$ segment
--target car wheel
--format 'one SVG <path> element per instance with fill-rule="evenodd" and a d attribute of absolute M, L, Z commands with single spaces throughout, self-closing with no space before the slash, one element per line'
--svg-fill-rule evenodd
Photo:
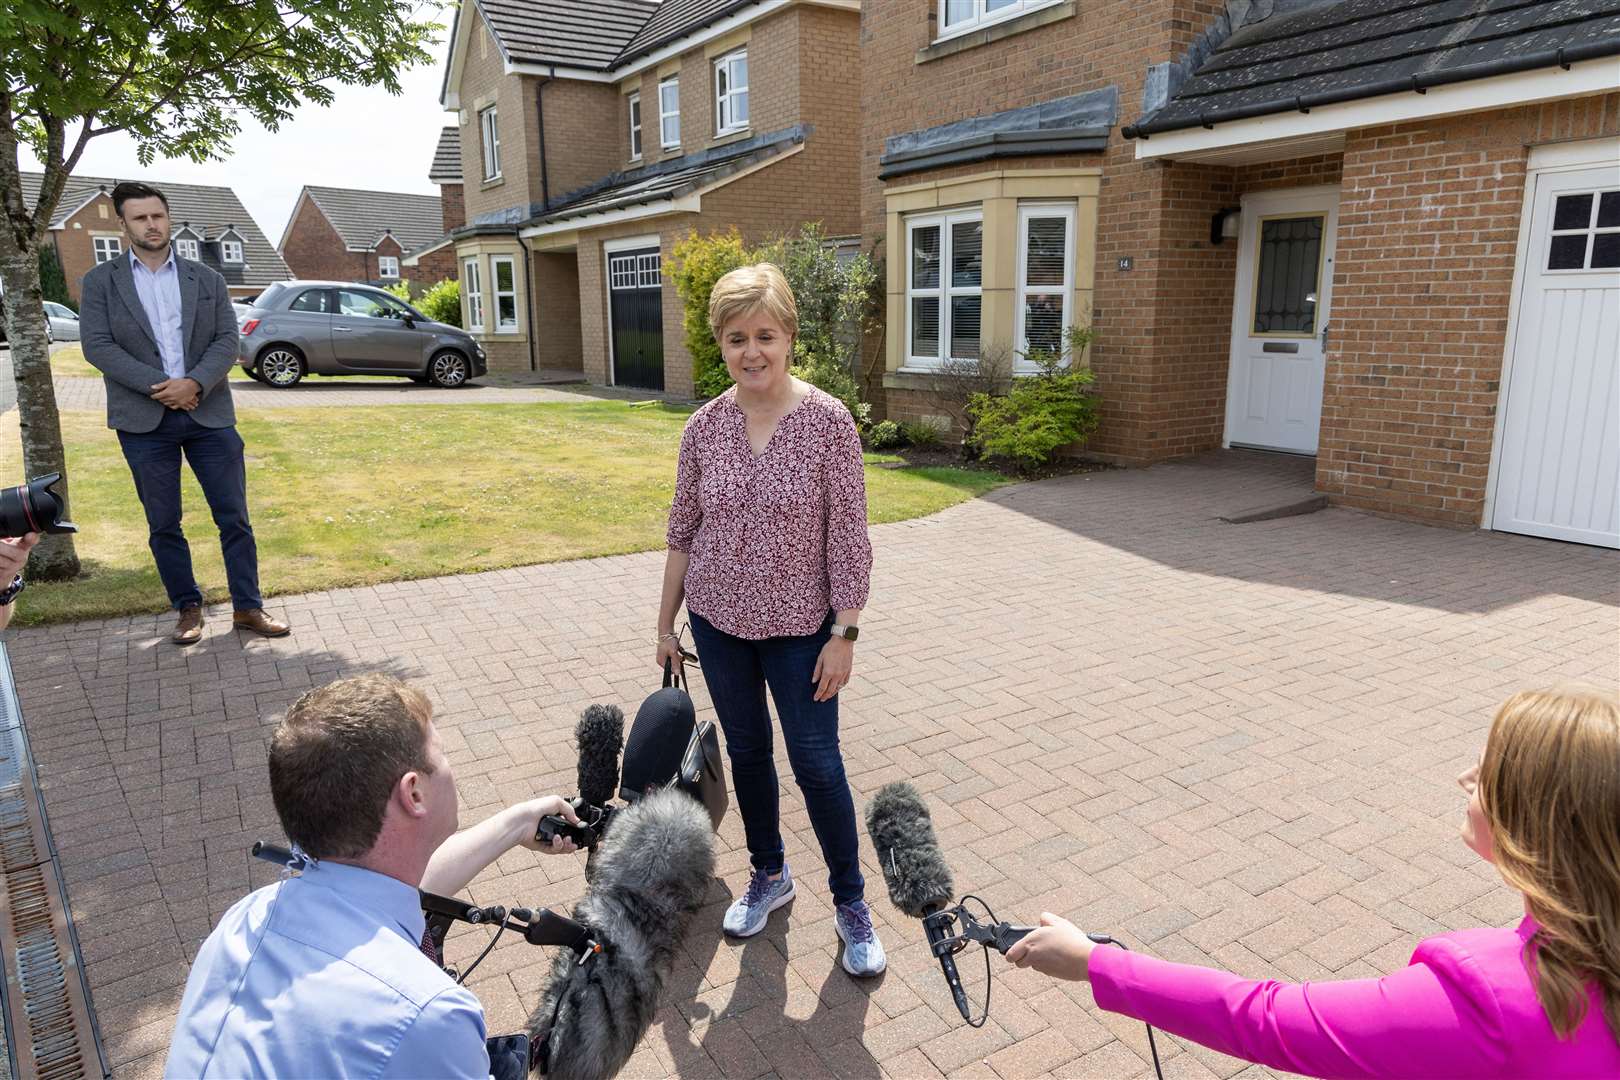
<path fill-rule="evenodd" d="M 269 348 L 260 356 L 256 366 L 261 380 L 273 387 L 288 388 L 297 384 L 306 372 L 305 361 L 299 352 L 291 346 L 277 345 Z"/>
<path fill-rule="evenodd" d="M 254 364 L 252 367 L 243 368 L 250 378 L 262 384 L 268 384 L 267 380 L 259 368 L 258 364 Z"/>
<path fill-rule="evenodd" d="M 447 350 L 435 355 L 430 362 L 427 374 L 428 379 L 433 385 L 443 388 L 455 388 L 464 384 L 468 379 L 470 370 L 467 358 L 458 352 Z"/>

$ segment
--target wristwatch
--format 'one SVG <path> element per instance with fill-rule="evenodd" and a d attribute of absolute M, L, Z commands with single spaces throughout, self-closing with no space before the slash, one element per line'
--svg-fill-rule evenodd
<path fill-rule="evenodd" d="M 23 591 L 26 585 L 22 576 L 18 574 L 7 588 L 0 590 L 0 606 L 8 605 Z"/>
<path fill-rule="evenodd" d="M 830 626 L 830 633 L 834 636 L 840 637 L 852 643 L 857 640 L 859 633 L 859 627 L 852 625 L 844 625 L 835 623 Z"/>

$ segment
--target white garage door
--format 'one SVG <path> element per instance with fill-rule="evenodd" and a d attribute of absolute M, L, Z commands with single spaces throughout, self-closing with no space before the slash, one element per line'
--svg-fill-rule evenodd
<path fill-rule="evenodd" d="M 1494 529 L 1620 548 L 1620 167 L 1608 166 L 1533 172 L 1529 229 L 1521 258 L 1521 286 L 1510 361 L 1505 368 L 1489 525 Z"/>

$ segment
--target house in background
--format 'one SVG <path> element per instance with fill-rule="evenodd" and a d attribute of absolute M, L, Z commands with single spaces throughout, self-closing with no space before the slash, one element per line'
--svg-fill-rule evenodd
<path fill-rule="evenodd" d="M 453 232 L 466 223 L 460 138 L 460 128 L 446 125 L 441 131 L 428 177 L 440 190 L 442 232 L 434 240 L 407 253 L 403 259 L 405 277 L 414 277 L 425 282 L 456 278 L 459 270 L 453 250 Z"/>
<path fill-rule="evenodd" d="M 234 193 L 229 187 L 169 183 L 141 178 L 163 192 L 168 200 L 175 253 L 212 267 L 225 277 L 232 297 L 254 297 L 271 283 L 292 278 L 292 273 Z M 51 240 L 63 269 L 70 297 L 78 305 L 82 278 L 93 266 L 123 254 L 125 240 L 109 194 L 121 180 L 113 178 L 70 176 L 49 227 Z M 43 174 L 22 172 L 21 183 L 25 205 L 33 206 L 38 197 Z"/>
<path fill-rule="evenodd" d="M 458 114 L 467 222 L 449 237 L 461 270 L 464 323 L 485 346 L 492 369 L 573 368 L 595 382 L 692 393 L 691 361 L 684 345 L 680 302 L 661 270 L 672 246 L 689 233 L 738 229 L 750 243 L 818 221 L 834 236 L 858 232 L 858 101 L 849 79 L 858 50 L 859 4 L 856 0 L 672 0 L 659 4 L 644 0 L 568 1 L 545 5 L 464 5 L 457 10 L 442 103 Z"/>
<path fill-rule="evenodd" d="M 862 201 L 865 232 L 885 235 L 888 272 L 882 406 L 891 418 L 937 415 L 936 377 L 947 362 L 1053 344 L 1064 325 L 1089 325 L 1103 424 L 1090 449 L 1125 463 L 1149 463 L 1228 445 L 1314 456 L 1317 488 L 1337 503 L 1408 518 L 1620 546 L 1620 318 L 1620 101 L 1614 78 L 1620 23 L 1584 4 L 1471 5 L 1415 0 L 1238 0 L 1202 6 L 1116 0 L 921 0 L 867 6 L 862 29 Z"/>
<path fill-rule="evenodd" d="M 448 253 L 422 259 L 409 274 L 402 272 L 402 258 L 444 235 L 445 217 L 441 197 L 306 185 L 301 191 L 277 249 L 298 278 L 360 282 L 388 286 L 407 276 L 424 286 L 455 275 L 455 261 Z"/>

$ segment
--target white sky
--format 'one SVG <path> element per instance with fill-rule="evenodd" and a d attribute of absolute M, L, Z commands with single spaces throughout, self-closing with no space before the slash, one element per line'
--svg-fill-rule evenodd
<path fill-rule="evenodd" d="M 196 164 L 184 159 L 156 159 L 148 170 L 138 163 L 135 141 L 122 133 L 94 137 L 74 170 L 76 174 L 146 180 L 161 187 L 164 181 L 231 186 L 272 244 L 278 243 L 303 184 L 435 195 L 439 189 L 427 177 L 441 128 L 456 121 L 438 103 L 447 41 L 433 48 L 434 61 L 401 74 L 402 94 L 394 97 L 381 88 L 335 87 L 335 100 L 328 109 L 306 103 L 273 134 L 248 119 L 230 146 L 227 160 Z M 39 162 L 23 147 L 18 158 L 24 171 L 40 171 Z M 436 19 L 445 25 L 439 36 L 448 39 L 449 10 Z"/>

